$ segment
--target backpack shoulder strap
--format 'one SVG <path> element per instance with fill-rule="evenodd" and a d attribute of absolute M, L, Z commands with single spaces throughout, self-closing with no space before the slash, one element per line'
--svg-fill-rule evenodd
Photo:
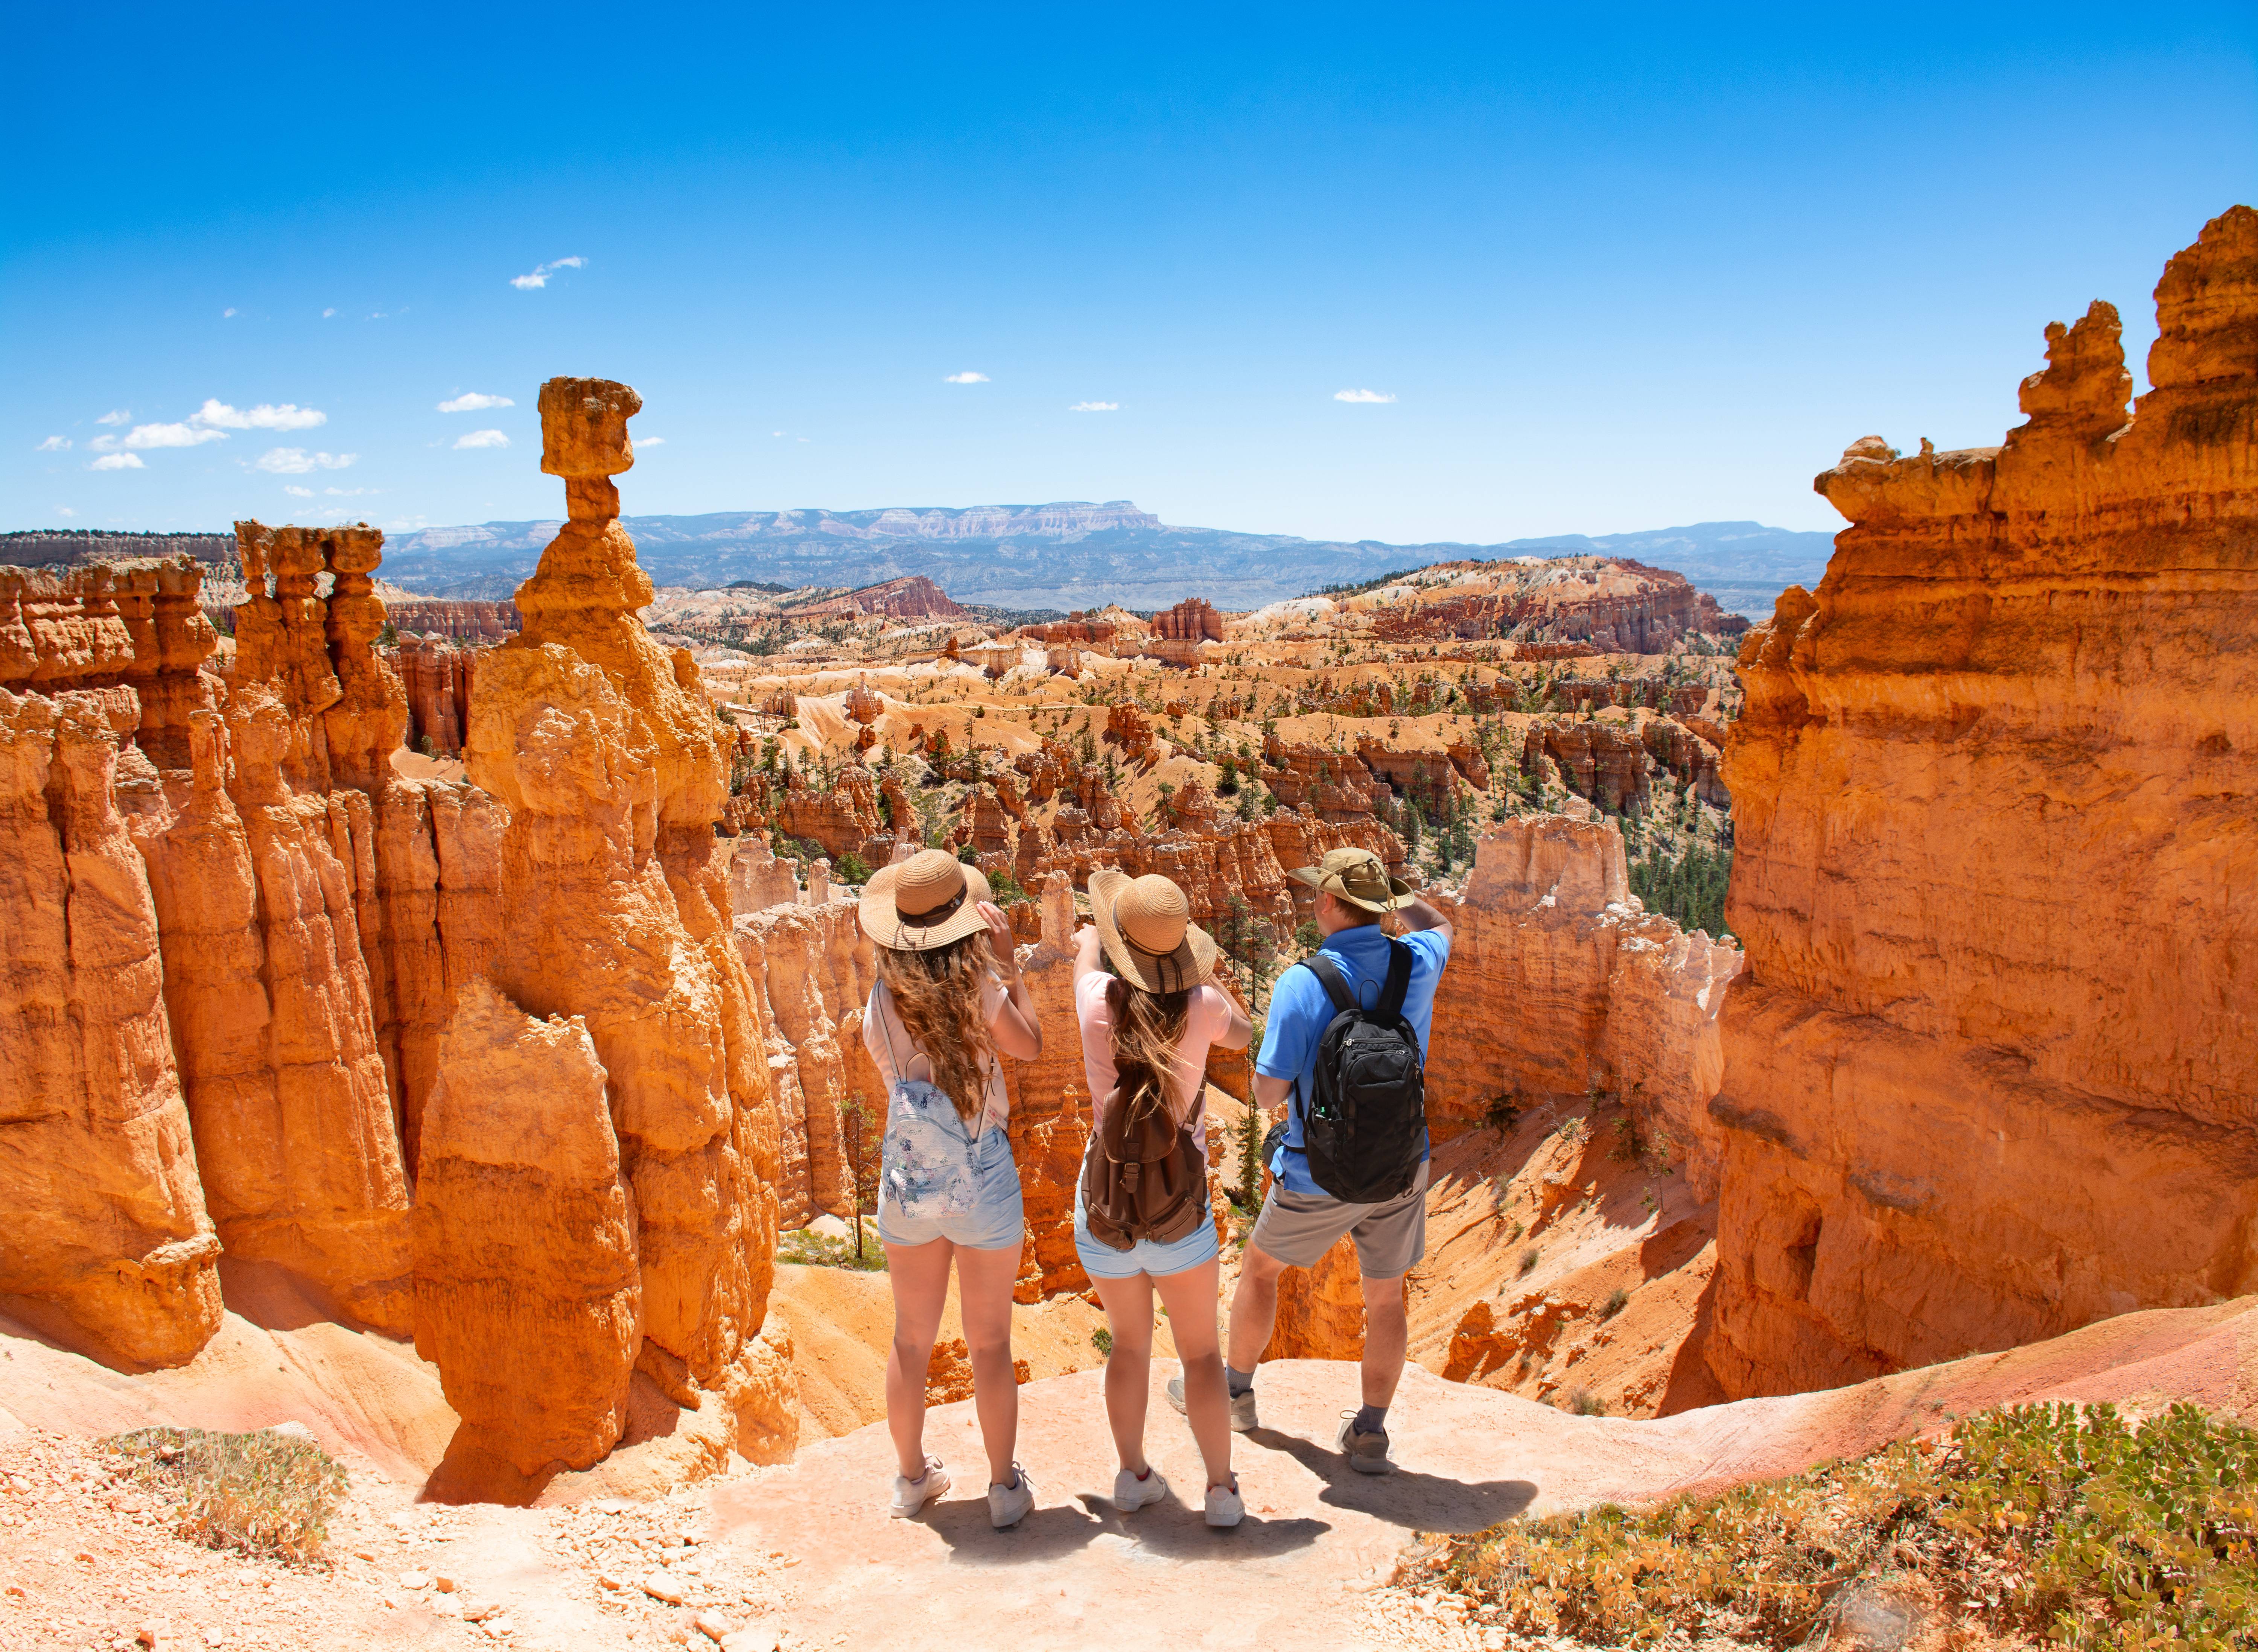
<path fill-rule="evenodd" d="M 1320 982 L 1334 1008 L 1336 1014 L 1352 1011 L 1359 1008 L 1356 997 L 1335 961 L 1317 951 L 1299 961 Z"/>
<path fill-rule="evenodd" d="M 1388 972 L 1375 1014 L 1382 1022 L 1394 1020 L 1400 1016 L 1407 997 L 1413 961 L 1413 951 L 1401 940 L 1391 937 L 1389 940 L 1390 956 Z"/>

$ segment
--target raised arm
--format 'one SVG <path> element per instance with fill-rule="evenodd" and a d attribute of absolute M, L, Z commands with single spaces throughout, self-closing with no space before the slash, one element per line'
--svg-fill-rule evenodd
<path fill-rule="evenodd" d="M 1075 952 L 1071 976 L 1072 984 L 1077 989 L 1085 976 L 1101 970 L 1101 941 L 1095 925 L 1085 924 L 1076 932 L 1074 939 Z"/>
<path fill-rule="evenodd" d="M 1452 926 L 1447 918 L 1424 897 L 1415 897 L 1411 904 L 1400 911 L 1399 915 L 1408 933 L 1440 930 L 1446 942 L 1452 939 Z"/>
<path fill-rule="evenodd" d="M 998 1051 L 1018 1060 L 1033 1060 L 1041 1055 L 1042 1039 L 1039 1020 L 1019 968 L 1009 918 L 993 904 L 981 903 L 979 909 L 988 925 L 989 939 L 997 969 L 1007 988 L 1007 997 L 990 1027 Z"/>

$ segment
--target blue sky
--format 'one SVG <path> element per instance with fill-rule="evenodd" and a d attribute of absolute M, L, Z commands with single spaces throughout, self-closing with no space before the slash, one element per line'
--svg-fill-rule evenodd
<path fill-rule="evenodd" d="M 1999 441 L 2049 322 L 2106 296 L 2125 310 L 2137 375 L 2162 262 L 2229 203 L 2258 198 L 2258 7 L 1996 6 L 1962 15 L 1854 8 L 998 7 L 39 7 L 13 25 L 12 160 L 0 198 L 0 527 L 220 528 L 237 516 L 411 526 L 556 514 L 561 487 L 539 473 L 536 387 L 559 372 L 624 379 L 645 396 L 630 513 L 1133 499 L 1170 521 L 1341 538 L 1486 540 L 1729 518 L 1834 528 L 1809 480 L 1860 434 L 1954 447 Z M 514 404 L 438 410 L 466 395 Z"/>

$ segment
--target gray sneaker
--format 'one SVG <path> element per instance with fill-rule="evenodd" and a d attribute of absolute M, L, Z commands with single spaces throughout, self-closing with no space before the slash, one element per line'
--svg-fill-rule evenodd
<path fill-rule="evenodd" d="M 1355 1412 L 1343 1412 L 1336 1446 L 1347 1458 L 1352 1468 L 1361 1473 L 1379 1475 L 1392 1472 L 1394 1465 L 1388 1457 L 1388 1437 L 1385 1429 L 1371 1433 L 1359 1432 L 1354 1426 Z"/>
<path fill-rule="evenodd" d="M 1244 1393 L 1232 1397 L 1230 1400 L 1230 1429 L 1235 1432 L 1250 1432 L 1259 1427 L 1255 1393 L 1252 1386 Z M 1165 1390 L 1167 1400 L 1180 1414 L 1187 1413 L 1183 1379 L 1181 1374 L 1169 1379 Z"/>

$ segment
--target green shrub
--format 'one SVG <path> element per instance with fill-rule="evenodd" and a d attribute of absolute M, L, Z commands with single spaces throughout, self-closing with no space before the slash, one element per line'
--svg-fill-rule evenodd
<path fill-rule="evenodd" d="M 318 1556 L 326 1540 L 326 1523 L 344 1498 L 348 1480 L 344 1469 L 313 1442 L 269 1430 L 241 1434 L 153 1428 L 110 1437 L 102 1443 L 128 1459 L 130 1478 L 178 1497 L 171 1514 L 176 1535 L 203 1546 L 303 1563 Z"/>
<path fill-rule="evenodd" d="M 1110 1358 L 1113 1345 L 1113 1337 L 1109 1327 L 1101 1326 L 1093 1329 L 1090 1339 L 1093 1346 L 1101 1356 Z"/>
<path fill-rule="evenodd" d="M 1521 1275 L 1525 1275 L 1534 1270 L 1541 1259 L 1541 1251 L 1537 1247 L 1532 1246 L 1524 1251 L 1520 1258 L 1518 1270 Z"/>
<path fill-rule="evenodd" d="M 1628 1303 L 1629 1292 L 1621 1287 L 1612 1291 L 1601 1307 L 1599 1316 L 1602 1321 L 1611 1319 L 1622 1311 Z"/>
<path fill-rule="evenodd" d="M 2258 1431 L 2182 1403 L 2134 1426 L 2110 1407 L 2047 1404 L 1989 1413 L 1956 1423 L 1949 1442 L 1899 1443 L 1853 1463 L 1823 1464 L 1802 1474 L 1630 1510 L 1615 1505 L 1538 1520 L 1509 1521 L 1412 1564 L 1427 1580 L 1480 1599 L 1501 1627 L 1611 1646 L 1722 1635 L 1779 1648 L 1817 1641 L 1855 1585 L 1914 1573 L 1928 1578 L 1963 1621 L 1991 1635 L 2088 1652 L 2188 1648 L 2222 1652 L 2258 1642 Z"/>

